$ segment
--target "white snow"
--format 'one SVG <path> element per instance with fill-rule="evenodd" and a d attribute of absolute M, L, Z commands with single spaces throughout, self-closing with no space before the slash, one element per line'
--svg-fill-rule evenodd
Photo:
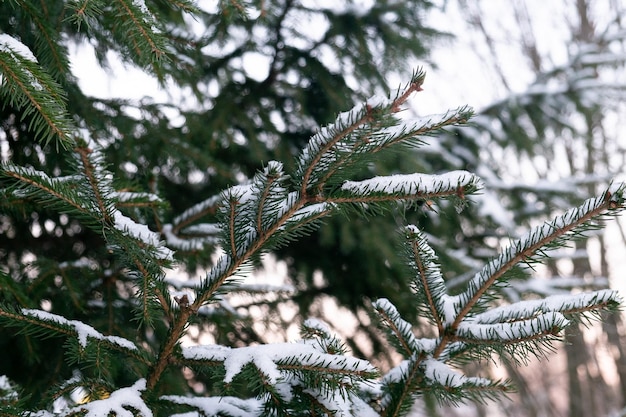
<path fill-rule="evenodd" d="M 225 371 L 224 382 L 230 383 L 236 375 L 240 373 L 245 365 L 254 364 L 267 378 L 269 383 L 274 384 L 285 376 L 278 368 L 278 364 L 291 362 L 295 359 L 302 366 L 321 366 L 333 370 L 348 370 L 352 372 L 376 372 L 375 368 L 367 361 L 341 355 L 333 355 L 318 351 L 313 344 L 302 343 L 282 343 L 234 348 L 230 348 L 218 345 L 202 346 L 194 346 L 183 349 L 182 353 L 185 358 L 193 360 L 219 361 L 224 363 Z"/>
<path fill-rule="evenodd" d="M 300 209 L 295 212 L 289 219 L 281 228 L 282 229 L 288 224 L 299 223 L 307 219 L 313 218 L 317 216 L 320 216 L 334 209 L 335 204 L 329 203 L 324 202 L 324 203 L 311 204 Z"/>
<path fill-rule="evenodd" d="M 371 406 L 355 395 L 351 394 L 346 395 L 346 393 L 340 390 L 329 390 L 309 387 L 303 391 L 312 396 L 321 404 L 330 411 L 330 415 L 340 417 L 377 417 L 381 415 L 373 410 Z"/>
<path fill-rule="evenodd" d="M 124 215 L 118 210 L 113 210 L 114 226 L 115 228 L 142 242 L 155 248 L 160 259 L 173 259 L 173 251 L 167 248 L 161 244 L 159 234 L 150 230 L 147 225 L 140 224 L 128 217 Z"/>
<path fill-rule="evenodd" d="M 601 290 L 592 292 L 573 294 L 553 295 L 542 299 L 521 301 L 513 304 L 494 308 L 473 317 L 476 323 L 487 324 L 499 323 L 505 321 L 533 317 L 539 312 L 547 313 L 548 312 L 577 311 L 583 309 L 588 306 L 605 303 L 611 301 L 622 302 L 617 291 L 611 290 Z"/>
<path fill-rule="evenodd" d="M 116 191 L 110 195 L 115 198 L 120 202 L 127 202 L 137 200 L 146 200 L 152 202 L 159 202 L 163 200 L 158 196 L 156 194 L 144 192 L 128 192 Z"/>
<path fill-rule="evenodd" d="M 474 175 L 467 171 L 452 171 L 447 173 L 438 175 L 422 174 L 400 174 L 388 176 L 378 176 L 367 180 L 359 181 L 346 181 L 342 186 L 342 190 L 352 192 L 359 195 L 363 195 L 371 193 L 398 194 L 397 193 L 408 195 L 432 194 L 452 191 L 459 187 L 464 187 L 470 185 L 478 185 L 479 179 Z"/>
<path fill-rule="evenodd" d="M 116 229 L 126 232 L 131 236 L 151 246 L 158 246 L 160 238 L 158 234 L 152 231 L 145 225 L 136 223 L 135 221 L 124 215 L 118 210 L 114 210 L 113 215 Z"/>
<path fill-rule="evenodd" d="M 143 417 L 152 417 L 153 415 L 151 411 L 144 402 L 140 393 L 146 389 L 146 379 L 140 379 L 130 387 L 120 389 L 111 393 L 110 397 L 102 400 L 96 400 L 73 408 L 68 414 L 72 413 L 81 412 L 84 417 L 101 417 L 110 415 L 111 413 L 115 413 L 116 417 L 133 417 L 137 415 L 129 409 L 133 409 Z"/>
<path fill-rule="evenodd" d="M 0 400 L 11 401 L 18 398 L 18 393 L 17 393 L 6 375 L 0 375 Z"/>
<path fill-rule="evenodd" d="M 223 194 L 217 195 L 202 201 L 194 205 L 186 210 L 178 216 L 174 218 L 173 223 L 175 226 L 186 220 L 197 217 L 201 213 L 217 205 L 221 201 L 223 200 Z"/>
<path fill-rule="evenodd" d="M 172 224 L 165 224 L 162 228 L 162 233 L 168 246 L 177 250 L 188 251 L 198 251 L 203 249 L 206 245 L 215 244 L 218 242 L 218 238 L 214 236 L 181 238 L 177 234 L 173 233 L 173 228 Z"/>
<path fill-rule="evenodd" d="M 318 319 L 314 318 L 308 318 L 303 322 L 303 327 L 308 328 L 314 330 L 327 337 L 331 335 L 330 329 L 326 323 Z"/>
<path fill-rule="evenodd" d="M 443 312 L 443 321 L 445 325 L 450 325 L 456 320 L 459 310 L 456 303 L 458 299 L 454 296 L 450 296 L 445 293 L 441 298 L 440 302 L 438 305 L 438 309 Z"/>
<path fill-rule="evenodd" d="M 175 395 L 160 396 L 161 400 L 169 401 L 173 403 L 187 405 L 191 406 L 197 409 L 206 417 L 211 417 L 225 415 L 233 417 L 250 417 L 259 416 L 262 410 L 262 402 L 257 399 L 242 399 L 235 397 L 226 396 L 220 397 L 186 397 Z"/>
<path fill-rule="evenodd" d="M 402 361 L 396 366 L 391 369 L 384 375 L 383 379 L 383 383 L 387 384 L 396 383 L 402 381 L 408 374 L 408 369 L 411 361 L 407 359 Z"/>
<path fill-rule="evenodd" d="M 12 389 L 11 384 L 10 384 L 7 376 L 5 375 L 1 375 L 0 378 L 0 390 L 3 390 L 8 391 Z"/>
<path fill-rule="evenodd" d="M 18 55 L 22 58 L 29 61 L 34 62 L 38 62 L 35 56 L 29 48 L 20 41 L 13 37 L 7 34 L 1 33 L 0 36 L 0 51 Z"/>
<path fill-rule="evenodd" d="M 243 184 L 231 187 L 226 190 L 222 192 L 223 199 L 227 200 L 230 198 L 236 198 L 239 204 L 243 204 L 254 198 L 252 184 Z"/>
<path fill-rule="evenodd" d="M 135 6 L 140 9 L 142 13 L 146 14 L 150 14 L 150 12 L 146 5 L 144 0 L 133 0 L 132 2 L 134 6 Z"/>
<path fill-rule="evenodd" d="M 444 386 L 457 388 L 466 384 L 476 386 L 486 386 L 492 383 L 490 380 L 483 378 L 471 377 L 467 377 L 453 370 L 447 364 L 432 358 L 430 358 L 423 361 L 422 364 L 426 378 L 435 383 Z"/>
<path fill-rule="evenodd" d="M 219 225 L 214 223 L 200 223 L 183 228 L 183 233 L 188 234 L 197 234 L 212 235 L 216 235 L 220 233 L 221 229 Z"/>
<path fill-rule="evenodd" d="M 472 319 L 463 320 L 457 330 L 457 337 L 479 340 L 518 341 L 547 332 L 557 331 L 565 327 L 569 322 L 561 313 L 555 312 L 547 312 L 533 318 L 511 322 L 488 324 L 481 324 Z"/>
<path fill-rule="evenodd" d="M 86 347 L 88 338 L 103 340 L 108 342 L 130 350 L 137 350 L 135 344 L 128 340 L 117 336 L 105 336 L 90 326 L 82 322 L 75 320 L 69 320 L 61 316 L 40 310 L 28 309 L 22 309 L 22 313 L 25 315 L 32 316 L 44 321 L 50 321 L 58 323 L 62 325 L 73 327 L 77 333 L 78 340 L 81 346 Z"/>

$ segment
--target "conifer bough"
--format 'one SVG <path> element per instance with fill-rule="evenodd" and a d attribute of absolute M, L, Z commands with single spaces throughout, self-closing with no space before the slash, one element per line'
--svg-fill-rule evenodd
<path fill-rule="evenodd" d="M 463 373 L 461 364 L 499 354 L 524 363 L 529 353 L 538 356 L 550 353 L 550 345 L 571 321 L 617 308 L 621 301 L 616 291 L 606 290 L 503 304 L 499 291 L 521 267 L 547 259 L 550 251 L 601 225 L 599 221 L 624 209 L 624 185 L 613 185 L 609 190 L 535 229 L 511 245 L 476 273 L 462 292 L 449 294 L 437 257 L 418 225 L 407 225 L 403 230 L 402 252 L 412 278 L 415 307 L 433 326 L 433 337 L 419 339 L 389 299 L 380 299 L 371 304 L 390 343 L 404 359 L 384 375 L 367 361 L 347 355 L 343 345 L 325 324 L 311 318 L 302 323 L 302 341 L 238 347 L 217 345 L 181 346 L 181 340 L 191 322 L 211 323 L 211 314 L 203 314 L 208 306 L 222 302 L 224 295 L 237 290 L 238 279 L 250 271 L 253 260 L 314 230 L 327 215 L 376 211 L 406 202 L 450 200 L 462 207 L 481 184 L 477 176 L 465 171 L 431 174 L 407 173 L 361 179 L 351 178 L 354 168 L 368 163 L 376 153 L 397 146 L 417 147 L 444 127 L 466 124 L 472 111 L 464 107 L 444 114 L 405 120 L 397 116 L 411 94 L 421 90 L 425 74 L 418 70 L 406 87 L 387 97 L 376 96 L 338 116 L 334 122 L 320 129 L 298 156 L 295 172 L 288 174 L 281 162 L 269 161 L 248 184 L 237 185 L 186 210 L 153 232 L 125 204 L 154 204 L 160 198 L 148 192 L 132 193 L 116 190 L 97 143 L 84 136 L 68 154 L 74 171 L 58 176 L 6 162 L 2 167 L 4 194 L 12 200 L 42 204 L 76 218 L 104 238 L 116 262 L 123 264 L 136 290 L 127 296 L 143 332 L 165 322 L 167 331 L 154 332 L 158 344 L 143 343 L 141 333 L 134 339 L 101 332 L 91 324 L 15 302 L 0 304 L 0 324 L 27 338 L 64 338 L 75 374 L 70 380 L 59 380 L 37 404 L 28 403 L 28 393 L 5 378 L 0 379 L 0 401 L 5 415 L 46 416 L 139 416 L 184 415 L 271 416 L 275 415 L 404 416 L 426 392 L 447 403 L 496 398 L 512 389 L 509 383 Z M 174 285 L 164 276 L 176 250 L 214 251 L 216 243 L 223 253 L 203 279 Z M 169 391 L 168 379 L 186 369 L 212 376 L 215 385 L 198 397 L 190 387 L 187 392 Z M 113 360 L 125 363 L 124 375 L 111 373 L 107 367 Z M 79 390 L 88 393 L 81 400 L 70 394 Z"/>

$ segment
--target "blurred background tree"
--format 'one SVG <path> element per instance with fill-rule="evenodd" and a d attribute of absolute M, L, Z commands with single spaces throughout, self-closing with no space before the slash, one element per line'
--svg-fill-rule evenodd
<path fill-rule="evenodd" d="M 624 137 L 619 128 L 623 119 L 626 87 L 624 76 L 624 1 L 602 3 L 580 0 L 567 5 L 554 4 L 544 7 L 532 1 L 499 5 L 489 1 L 469 2 L 449 2 L 445 14 L 452 19 L 457 15 L 463 23 L 455 27 L 458 51 L 465 51 L 459 59 L 470 56 L 464 67 L 474 64 L 483 68 L 472 75 L 461 74 L 457 86 L 468 86 L 459 97 L 476 96 L 483 104 L 477 107 L 476 130 L 460 130 L 447 141 L 455 144 L 474 143 L 480 148 L 480 166 L 473 168 L 486 181 L 488 201 L 499 201 L 510 215 L 496 217 L 502 220 L 494 236 L 515 234 L 509 224 L 534 224 L 550 213 L 559 212 L 586 193 L 597 191 L 611 178 L 624 175 Z M 506 415 L 549 416 L 611 415 L 624 407 L 626 380 L 622 316 L 616 315 L 595 328 L 597 337 L 584 338 L 580 330 L 572 330 L 572 343 L 564 346 L 560 363 L 531 367 L 532 373 L 504 364 L 508 375 L 519 384 L 520 392 L 514 404 L 503 404 Z M 538 271 L 536 279 L 520 282 L 515 292 L 508 295 L 513 299 L 611 284 L 622 288 L 618 274 L 625 243 L 623 223 L 616 223 L 616 227 L 578 244 L 576 250 L 564 253 L 545 270 Z M 448 66 L 441 64 L 439 77 L 449 78 Z"/>

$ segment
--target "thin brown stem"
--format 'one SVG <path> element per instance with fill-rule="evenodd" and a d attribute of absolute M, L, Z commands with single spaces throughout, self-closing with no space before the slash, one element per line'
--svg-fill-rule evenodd
<path fill-rule="evenodd" d="M 75 150 L 80 156 L 83 166 L 83 170 L 93 192 L 99 209 L 102 216 L 102 220 L 109 225 L 112 221 L 109 215 L 109 211 L 105 203 L 105 199 L 100 190 L 98 182 L 95 176 L 95 169 L 89 158 L 89 154 L 93 152 L 91 149 L 83 147 L 77 147 Z"/>
<path fill-rule="evenodd" d="M 415 241 L 411 241 L 411 248 L 416 265 L 419 271 L 418 277 L 421 281 L 422 290 L 425 294 L 431 314 L 437 325 L 438 334 L 443 334 L 444 330 L 444 325 L 437 311 L 435 301 L 428 282 L 427 281 L 426 277 L 428 273 L 426 265 L 422 262 L 422 258 L 419 249 L 419 243 Z"/>
<path fill-rule="evenodd" d="M 398 399 L 399 400 L 394 403 L 398 404 L 398 408 L 393 410 L 387 408 L 382 411 L 381 417 L 394 417 L 400 414 L 400 405 L 404 404 L 407 400 L 413 393 L 411 387 L 417 383 L 419 376 L 417 375 L 421 372 L 420 367 L 421 362 L 426 358 L 422 353 L 419 357 L 415 358 L 413 365 L 410 369 L 410 372 L 407 376 L 407 381 L 415 381 L 415 384 L 404 384 L 402 392 Z M 392 414 L 388 413 L 392 410 Z"/>
<path fill-rule="evenodd" d="M 328 141 L 316 155 L 309 165 L 303 176 L 302 185 L 300 192 L 301 195 L 306 195 L 308 183 L 315 167 L 320 161 L 323 155 L 327 152 L 340 141 L 354 131 L 363 124 L 368 122 L 372 118 L 371 109 L 369 106 L 365 115 L 342 131 L 335 135 L 332 140 Z"/>

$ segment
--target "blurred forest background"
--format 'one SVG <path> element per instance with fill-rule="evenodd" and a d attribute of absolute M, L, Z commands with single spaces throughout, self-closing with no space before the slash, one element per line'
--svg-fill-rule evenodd
<path fill-rule="evenodd" d="M 604 189 L 611 179 L 623 175 L 626 141 L 622 128 L 625 115 L 626 2 L 620 0 L 553 2 L 535 0 L 347 1 L 252 0 L 245 19 L 233 2 L 200 1 L 201 19 L 190 19 L 182 13 L 161 14 L 174 47 L 162 67 L 148 72 L 116 47 L 117 29 L 70 25 L 62 20 L 63 2 L 47 2 L 46 14 L 59 15 L 59 31 L 73 57 L 73 75 L 60 70 L 55 75 L 68 92 L 68 110 L 89 127 L 91 136 L 105 147 L 107 162 L 128 191 L 152 190 L 171 205 L 140 208 L 135 215 L 157 230 L 185 262 L 185 271 L 171 271 L 170 284 L 199 277 L 214 260 L 214 253 L 198 250 L 207 240 L 202 228 L 164 229 L 162 221 L 231 185 L 248 180 L 262 163 L 275 159 L 288 162 L 317 129 L 359 100 L 403 85 L 417 66 L 427 68 L 426 88 L 413 100 L 415 113 L 424 115 L 467 104 L 477 110 L 473 125 L 430 139 L 423 149 L 389 155 L 372 163 L 362 177 L 403 172 L 439 173 L 461 168 L 481 175 L 486 189 L 459 214 L 455 206 L 427 204 L 367 220 L 336 217 L 310 236 L 265 257 L 264 266 L 246 283 L 247 294 L 223 300 L 212 326 L 190 327 L 188 343 L 212 341 L 232 345 L 292 339 L 301 320 L 311 315 L 325 320 L 343 336 L 355 356 L 366 357 L 386 369 L 395 363 L 366 311 L 372 299 L 390 297 L 407 320 L 419 323 L 407 280 L 388 238 L 405 220 L 423 227 L 439 256 L 451 288 L 460 287 L 503 243 Z M 581 323 L 571 328 L 568 341 L 549 362 L 529 357 L 528 368 L 509 363 L 470 364 L 482 373 L 513 380 L 520 390 L 507 401 L 442 410 L 428 397 L 416 415 L 445 416 L 626 416 L 626 330 L 621 315 L 609 315 L 600 323 Z M 63 279 L 77 273 L 104 280 L 103 298 L 120 296 L 120 286 L 132 284 L 106 255 L 106 246 L 85 228 L 41 207 L 25 207 L 23 213 L 1 214 L 0 258 L 8 276 L 28 276 L 33 270 L 46 268 Z M 516 281 L 506 295 L 509 301 L 610 286 L 626 288 L 622 274 L 626 240 L 622 218 L 608 229 L 552 257 L 551 263 Z M 11 104 L 1 107 L 0 157 L 50 172 L 65 166 L 52 149 L 37 143 Z M 11 337 L 0 330 L 0 352 L 11 352 L 0 360 L 0 374 L 12 375 L 20 384 L 43 370 L 21 357 Z M 36 48 L 47 48 L 23 20 L 32 15 L 1 2 L 0 28 Z M 55 312 L 72 318 L 87 314 L 79 298 L 66 304 L 62 294 L 41 287 L 41 298 L 59 307 Z M 261 296 L 267 286 L 297 292 L 291 301 Z M 28 229 L 17 230 L 11 216 L 29 217 Z M 51 347 L 46 356 L 62 358 L 61 348 Z M 93 292 L 87 281 L 74 291 Z M 417 336 L 429 334 L 426 327 L 416 329 Z M 201 388 L 204 382 L 199 375 L 193 382 Z M 253 325 L 250 317 L 264 317 Z"/>

